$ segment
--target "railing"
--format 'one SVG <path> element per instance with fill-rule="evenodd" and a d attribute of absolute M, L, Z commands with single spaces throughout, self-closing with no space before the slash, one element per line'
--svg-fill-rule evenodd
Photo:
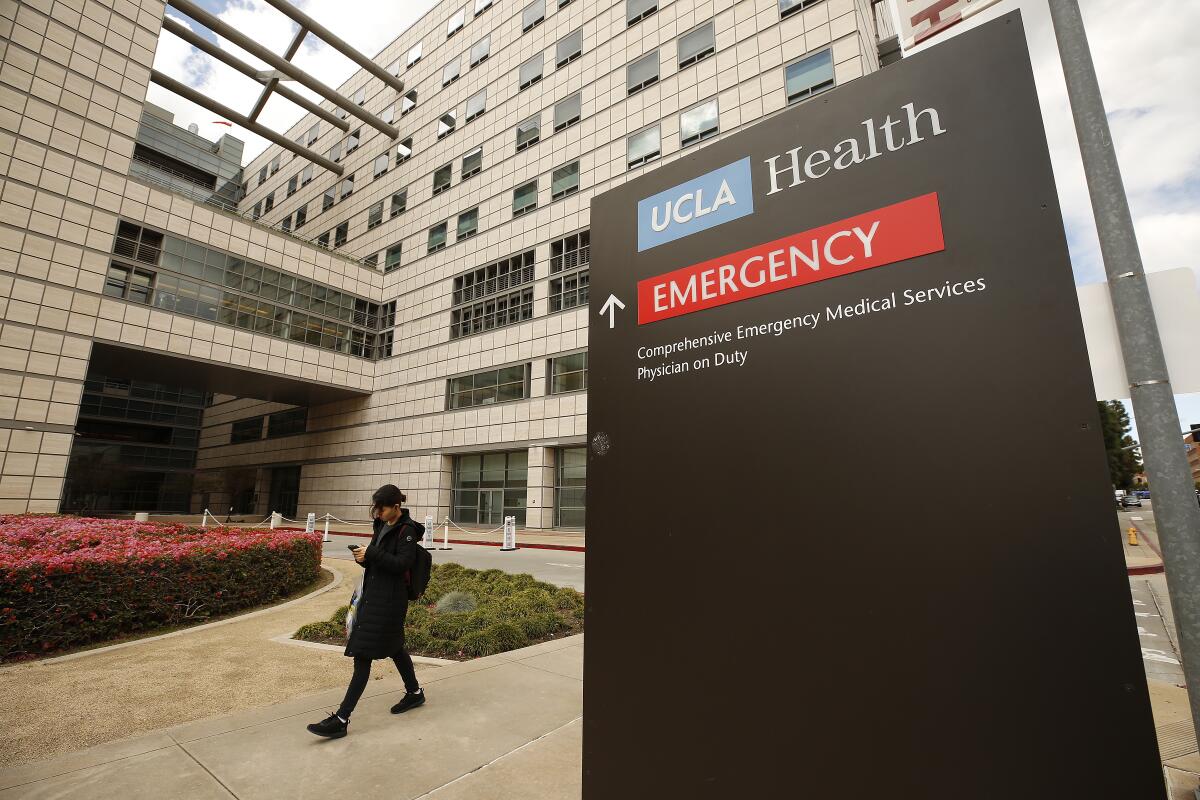
<path fill-rule="evenodd" d="M 196 187 L 195 181 L 187 176 L 144 160 L 133 157 L 135 162 L 149 166 L 153 170 L 139 170 L 136 174 L 131 173 L 129 177 L 150 183 L 184 197 L 189 200 L 211 206 L 251 224 L 290 238 L 298 242 L 335 253 L 335 249 L 317 242 L 315 238 L 309 239 L 300 236 L 278 224 L 270 225 L 260 221 L 248 213 L 240 210 L 236 204 L 210 191 L 192 195 L 175 183 L 166 179 L 161 175 L 155 175 L 154 171 L 165 173 Z M 367 257 L 357 258 L 338 253 L 339 257 L 367 268 L 377 271 L 377 266 L 369 261 Z"/>

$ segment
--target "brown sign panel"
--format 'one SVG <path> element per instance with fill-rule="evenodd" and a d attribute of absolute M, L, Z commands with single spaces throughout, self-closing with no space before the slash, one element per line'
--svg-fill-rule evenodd
<path fill-rule="evenodd" d="M 595 199 L 592 208 L 584 798 L 1012 798 L 1161 798 L 1161 772 L 1066 243 L 1020 17 L 1014 13 L 687 154 Z"/>

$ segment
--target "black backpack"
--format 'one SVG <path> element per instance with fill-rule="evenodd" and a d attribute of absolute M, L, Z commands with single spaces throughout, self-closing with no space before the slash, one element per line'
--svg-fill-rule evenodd
<path fill-rule="evenodd" d="M 425 592 L 430 579 L 432 568 L 432 556 L 421 544 L 414 542 L 415 552 L 414 562 L 406 575 L 407 593 L 409 601 L 419 600 Z"/>

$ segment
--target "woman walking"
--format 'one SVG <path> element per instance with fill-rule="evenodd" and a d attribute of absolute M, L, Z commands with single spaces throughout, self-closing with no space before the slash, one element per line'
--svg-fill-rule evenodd
<path fill-rule="evenodd" d="M 416 677 L 412 660 L 404 649 L 404 630 L 408 601 L 407 577 L 415 561 L 417 543 L 424 534 L 424 526 L 411 518 L 408 509 L 401 507 L 407 497 L 394 485 L 381 486 L 372 496 L 373 538 L 367 547 L 358 546 L 353 550 L 355 559 L 365 570 L 362 588 L 345 654 L 354 658 L 354 672 L 339 710 L 321 722 L 307 725 L 307 730 L 319 736 L 338 738 L 346 735 L 349 719 L 369 680 L 372 659 L 392 658 L 403 680 L 407 694 L 390 709 L 395 715 L 424 704 L 425 697 Z"/>

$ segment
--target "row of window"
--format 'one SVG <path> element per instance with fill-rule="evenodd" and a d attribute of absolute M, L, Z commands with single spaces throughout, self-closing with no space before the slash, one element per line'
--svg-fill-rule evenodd
<path fill-rule="evenodd" d="M 292 409 L 235 421 L 231 427 L 231 444 L 236 444 L 262 440 L 265 420 L 266 440 L 306 432 L 308 409 L 302 406 Z"/>
<path fill-rule="evenodd" d="M 451 500 L 451 517 L 454 522 L 485 525 L 499 525 L 505 516 L 514 516 L 519 525 L 525 524 L 528 492 L 528 450 L 459 455 L 454 458 Z M 555 527 L 583 527 L 585 523 L 587 451 L 585 447 L 561 448 L 555 451 Z"/>
<path fill-rule="evenodd" d="M 527 363 L 478 372 L 449 379 L 447 383 L 446 406 L 448 411 L 520 400 L 530 398 L 530 385 L 531 363 Z M 557 394 L 587 390 L 587 351 L 549 359 L 547 365 L 547 394 Z"/>

